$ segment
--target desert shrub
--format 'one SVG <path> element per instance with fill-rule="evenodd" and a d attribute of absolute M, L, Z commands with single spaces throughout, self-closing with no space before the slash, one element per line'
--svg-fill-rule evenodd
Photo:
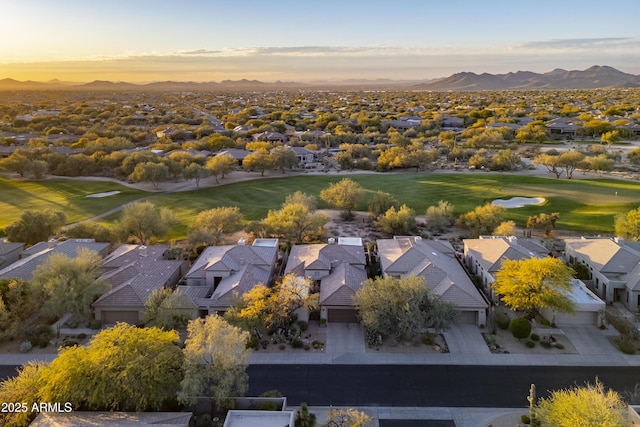
<path fill-rule="evenodd" d="M 621 351 L 626 354 L 630 355 L 635 354 L 636 350 L 635 346 L 632 341 L 628 340 L 622 340 L 618 342 L 618 346 L 620 350 Z"/>
<path fill-rule="evenodd" d="M 526 346 L 529 348 L 534 348 L 535 346 L 535 342 L 531 340 L 530 340 L 526 342 Z"/>
<path fill-rule="evenodd" d="M 541 321 L 541 324 L 544 326 L 550 326 L 550 321 L 546 319 L 543 318 Z"/>
<path fill-rule="evenodd" d="M 196 419 L 196 427 L 208 427 L 213 425 L 213 423 L 211 415 L 207 413 L 199 415 L 198 415 Z"/>
<path fill-rule="evenodd" d="M 530 335 L 531 331 L 531 323 L 527 319 L 523 318 L 516 318 L 511 321 L 510 325 L 510 329 L 512 334 L 515 338 L 520 339 L 526 338 Z"/>
<path fill-rule="evenodd" d="M 509 327 L 511 320 L 509 316 L 506 312 L 499 312 L 496 316 L 496 322 L 499 328 L 503 330 L 507 330 Z"/>
<path fill-rule="evenodd" d="M 304 344 L 302 340 L 299 338 L 295 338 L 292 342 L 291 344 L 293 348 L 303 348 Z"/>
<path fill-rule="evenodd" d="M 297 323 L 299 327 L 299 329 L 303 332 L 307 330 L 308 328 L 308 323 L 305 321 L 298 321 Z"/>
<path fill-rule="evenodd" d="M 565 348 L 563 344 L 559 343 L 556 343 L 555 346 L 557 349 L 563 349 Z"/>
<path fill-rule="evenodd" d="M 309 351 L 311 347 L 309 346 L 311 345 L 306 344 L 305 343 L 303 348 L 305 351 Z"/>
<path fill-rule="evenodd" d="M 83 333 L 79 333 L 81 334 L 78 334 L 77 339 L 82 340 L 87 338 L 87 335 Z"/>
<path fill-rule="evenodd" d="M 524 424 L 530 424 L 530 416 L 525 414 L 524 413 L 521 417 L 521 422 Z"/>
<path fill-rule="evenodd" d="M 250 335 L 247 340 L 245 344 L 245 348 L 249 349 L 250 348 L 256 350 L 258 349 L 259 342 L 259 338 L 255 335 Z"/>
<path fill-rule="evenodd" d="M 97 330 L 101 328 L 101 321 L 99 320 L 92 320 L 89 325 L 90 329 Z"/>
<path fill-rule="evenodd" d="M 429 332 L 425 334 L 422 339 L 422 343 L 426 345 L 431 345 L 433 344 L 435 339 L 435 335 L 432 333 Z"/>
<path fill-rule="evenodd" d="M 320 350 L 324 348 L 324 343 L 320 341 L 316 340 L 315 340 L 313 341 L 312 342 L 312 347 L 317 350 Z"/>
<path fill-rule="evenodd" d="M 279 408 L 277 404 L 277 403 L 270 401 L 262 401 L 264 402 L 259 402 L 256 406 L 257 411 L 258 410 L 275 411 L 277 411 Z"/>
<path fill-rule="evenodd" d="M 33 346 L 31 342 L 32 341 L 24 340 L 20 345 L 20 351 L 21 353 L 25 353 L 29 352 L 32 348 Z"/>
<path fill-rule="evenodd" d="M 534 333 L 532 333 L 530 337 L 532 341 L 536 342 L 540 340 L 540 338 L 538 334 Z"/>
<path fill-rule="evenodd" d="M 283 397 L 282 393 L 279 390 L 275 389 L 270 389 L 272 390 L 268 390 L 259 395 L 259 397 L 266 398 L 279 398 Z"/>
<path fill-rule="evenodd" d="M 46 347 L 54 335 L 53 331 L 50 326 L 46 325 L 38 325 L 27 330 L 25 334 L 26 339 L 31 342 L 33 346 L 37 346 L 42 348 Z"/>

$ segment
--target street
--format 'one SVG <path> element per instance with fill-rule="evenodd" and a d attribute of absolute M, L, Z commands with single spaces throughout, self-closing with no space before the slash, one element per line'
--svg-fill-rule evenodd
<path fill-rule="evenodd" d="M 536 383 L 538 397 L 548 396 L 547 390 L 556 390 L 576 384 L 581 385 L 586 381 L 594 382 L 596 376 L 608 387 L 620 391 L 633 388 L 636 382 L 640 382 L 640 368 L 620 367 L 545 367 L 507 366 L 387 365 L 255 365 L 249 367 L 250 389 L 248 395 L 258 395 L 266 390 L 277 389 L 286 397 L 289 405 L 297 405 L 304 401 L 313 406 L 326 406 L 330 405 L 351 406 L 490 407 L 525 407 L 531 383 Z"/>

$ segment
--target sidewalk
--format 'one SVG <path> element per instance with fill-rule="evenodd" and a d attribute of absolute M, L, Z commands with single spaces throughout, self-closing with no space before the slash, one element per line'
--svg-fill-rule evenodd
<path fill-rule="evenodd" d="M 481 335 L 482 330 L 473 325 L 455 325 L 444 334 L 449 348 L 449 353 L 383 353 L 366 351 L 362 329 L 359 324 L 345 323 L 329 323 L 327 327 L 327 338 L 324 351 L 287 350 L 279 352 L 253 351 L 249 359 L 249 364 L 352 364 L 469 365 L 534 366 L 620 366 L 627 367 L 640 366 L 640 355 L 626 355 L 617 350 L 606 337 L 612 331 L 602 331 L 592 326 L 565 326 L 561 328 L 573 343 L 580 354 L 494 354 L 490 352 Z M 20 365 L 32 360 L 50 361 L 57 356 L 54 354 L 26 353 L 28 354 L 0 354 L 0 365 Z"/>

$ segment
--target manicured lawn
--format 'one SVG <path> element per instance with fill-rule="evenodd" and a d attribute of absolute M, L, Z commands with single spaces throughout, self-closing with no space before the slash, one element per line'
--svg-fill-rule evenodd
<path fill-rule="evenodd" d="M 41 210 L 51 208 L 63 211 L 67 215 L 69 223 L 86 219 L 148 194 L 142 191 L 134 190 L 116 183 L 92 181 L 58 180 L 26 181 L 0 178 L 0 229 L 10 224 L 20 216 L 22 211 L 28 209 Z M 86 195 L 120 190 L 119 194 L 101 198 L 87 198 Z"/>
<path fill-rule="evenodd" d="M 350 175 L 350 178 L 360 183 L 369 192 L 357 210 L 367 210 L 366 201 L 377 190 L 391 193 L 402 203 L 406 203 L 422 216 L 428 206 L 436 204 L 440 200 L 446 200 L 454 204 L 456 214 L 461 214 L 494 199 L 518 196 L 531 197 L 543 197 L 548 200 L 542 205 L 508 210 L 508 217 L 523 225 L 529 216 L 540 213 L 561 212 L 558 228 L 586 231 L 590 233 L 608 233 L 613 231 L 614 215 L 640 207 L 640 183 L 605 179 L 587 180 L 572 180 L 501 174 L 467 173 L 459 174 L 407 174 Z M 195 214 L 202 210 L 220 206 L 238 206 L 248 220 L 257 220 L 265 217 L 269 209 L 278 209 L 286 195 L 298 190 L 318 196 L 322 189 L 346 176 L 327 176 L 301 176 L 282 178 L 271 178 L 243 182 L 195 191 L 165 195 L 153 199 L 154 203 L 172 208 L 178 216 L 182 224 L 172 234 L 175 239 L 184 234 L 187 226 Z M 326 204 L 320 201 L 319 208 L 327 208 Z"/>
<path fill-rule="evenodd" d="M 475 173 L 448 174 L 410 173 L 404 174 L 367 174 L 349 175 L 367 190 L 367 195 L 356 209 L 367 211 L 367 199 L 377 190 L 391 193 L 402 203 L 408 204 L 419 215 L 423 215 L 427 207 L 443 200 L 453 203 L 457 215 L 497 198 L 522 197 L 544 197 L 547 201 L 542 205 L 508 210 L 508 217 L 523 225 L 529 216 L 540 213 L 560 212 L 559 228 L 595 233 L 613 233 L 614 216 L 640 206 L 640 183 L 607 179 L 573 180 L 503 174 Z M 348 175 L 328 175 L 324 176 L 299 176 L 259 179 L 186 192 L 160 195 L 151 199 L 153 203 L 171 208 L 179 218 L 180 222 L 168 238 L 175 239 L 184 238 L 189 223 L 199 211 L 221 206 L 238 206 L 248 220 L 258 220 L 265 217 L 269 209 L 278 209 L 288 194 L 298 190 L 318 196 L 322 189 Z M 19 181 L 0 179 L 0 228 L 12 223 L 24 209 L 43 209 L 50 207 L 63 210 L 72 222 L 85 219 L 149 194 L 109 182 L 55 180 L 35 181 Z M 102 198 L 85 198 L 89 194 L 120 190 L 118 195 Z M 104 219 L 110 221 L 119 218 L 117 214 Z M 320 200 L 319 208 L 329 207 Z"/>

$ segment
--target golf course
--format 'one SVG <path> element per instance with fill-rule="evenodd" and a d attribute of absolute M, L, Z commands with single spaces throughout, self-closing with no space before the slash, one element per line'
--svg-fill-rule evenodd
<path fill-rule="evenodd" d="M 67 214 L 69 223 L 84 220 L 137 199 L 153 195 L 151 201 L 157 205 L 172 209 L 181 222 L 171 234 L 172 239 L 185 235 L 187 226 L 199 211 L 222 206 L 238 206 L 247 220 L 257 220 L 265 217 L 269 209 L 278 209 L 288 194 L 299 191 L 318 196 L 322 189 L 347 176 L 363 186 L 368 192 L 356 209 L 366 211 L 368 198 L 378 190 L 393 194 L 400 203 L 405 203 L 419 215 L 423 215 L 427 207 L 443 199 L 453 204 L 458 215 L 495 199 L 508 199 L 512 197 L 543 197 L 545 203 L 508 210 L 507 217 L 522 226 L 531 214 L 560 212 L 557 228 L 589 233 L 612 233 L 616 214 L 625 213 L 640 206 L 640 183 L 610 179 L 585 179 L 571 180 L 508 174 L 468 173 L 455 174 L 449 173 L 407 173 L 403 174 L 354 174 L 289 176 L 281 178 L 264 178 L 182 192 L 156 194 L 133 189 L 111 182 L 55 180 L 31 181 L 0 179 L 0 229 L 15 221 L 23 209 L 59 209 Z M 93 198 L 87 196 L 97 192 L 120 192 L 107 197 Z M 107 222 L 117 219 L 118 213 L 105 218 Z M 325 203 L 319 200 L 319 208 L 329 208 Z"/>

